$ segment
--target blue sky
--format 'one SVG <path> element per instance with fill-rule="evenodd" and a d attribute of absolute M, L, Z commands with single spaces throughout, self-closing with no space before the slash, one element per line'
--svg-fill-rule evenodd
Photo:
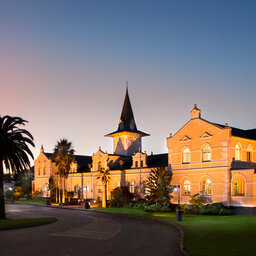
<path fill-rule="evenodd" d="M 255 81 L 256 9 L 256 1 L 131 1 L 53 1 L 24 1 L 0 1 L 0 114 L 19 115 L 29 121 L 28 128 L 34 136 L 36 145 L 35 156 L 39 153 L 40 144 L 44 144 L 46 151 L 52 151 L 57 140 L 64 137 L 72 141 L 77 154 L 92 154 L 100 147 L 112 153 L 112 141 L 103 135 L 116 130 L 125 93 L 125 82 L 129 80 L 129 91 L 138 129 L 152 134 L 144 140 L 144 151 L 158 153 L 167 152 L 165 139 L 170 132 L 175 133 L 189 118 L 189 113 L 195 102 L 201 108 L 203 118 L 214 122 L 225 123 L 241 128 L 256 128 L 255 116 L 256 102 L 254 98 L 256 91 Z"/>

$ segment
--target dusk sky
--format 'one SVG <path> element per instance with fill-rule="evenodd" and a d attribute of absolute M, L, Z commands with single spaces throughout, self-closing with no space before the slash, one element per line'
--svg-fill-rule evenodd
<path fill-rule="evenodd" d="M 37 158 L 42 143 L 46 152 L 51 152 L 59 138 L 66 138 L 73 143 L 76 154 L 91 155 L 100 147 L 112 154 L 112 139 L 103 136 L 117 129 L 125 93 L 125 82 L 129 81 L 129 93 L 138 129 L 152 135 L 143 139 L 143 151 L 158 153 L 167 152 L 166 138 L 170 133 L 174 133 L 190 119 L 190 112 L 196 102 L 202 111 L 202 117 L 213 122 L 224 123 L 243 129 L 256 128 L 256 46 L 256 1 L 207 1 L 183 0 L 171 1 L 130 0 L 102 1 L 27 0 L 7 1 L 0 0 L 0 115 L 20 116 L 30 122 L 26 127 L 34 136 L 36 147 L 33 152 Z"/>

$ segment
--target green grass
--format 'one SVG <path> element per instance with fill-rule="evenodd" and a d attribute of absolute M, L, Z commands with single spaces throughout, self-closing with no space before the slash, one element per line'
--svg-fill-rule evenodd
<path fill-rule="evenodd" d="M 17 204 L 46 204 L 46 200 L 45 199 L 35 198 L 31 198 L 33 199 L 30 199 L 26 200 L 28 199 L 22 200 L 15 200 L 14 203 Z M 11 201 L 10 200 L 6 200 L 5 203 L 11 203 Z"/>
<path fill-rule="evenodd" d="M 142 210 L 130 208 L 108 208 L 106 209 L 97 209 L 98 211 L 107 212 L 129 214 L 139 215 L 141 216 L 161 219 L 167 221 L 177 224 L 184 230 L 184 248 L 193 256 L 252 256 L 256 255 L 256 217 L 252 216 L 233 215 L 231 216 L 215 216 L 193 215 L 183 215 L 183 221 L 178 223 L 175 218 L 175 213 L 149 213 Z"/>
<path fill-rule="evenodd" d="M 57 220 L 56 219 L 52 217 L 47 217 L 49 218 L 38 218 L 20 219 L 10 219 L 0 220 L 0 230 L 9 229 L 21 228 L 26 227 L 35 226 L 50 223 L 51 223 Z"/>

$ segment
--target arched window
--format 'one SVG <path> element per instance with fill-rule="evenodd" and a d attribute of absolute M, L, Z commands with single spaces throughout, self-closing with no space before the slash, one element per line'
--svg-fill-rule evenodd
<path fill-rule="evenodd" d="M 46 167 L 43 167 L 43 175 L 46 175 Z"/>
<path fill-rule="evenodd" d="M 186 179 L 183 183 L 183 194 L 186 195 L 190 195 L 191 193 L 191 184 L 190 180 Z"/>
<path fill-rule="evenodd" d="M 205 162 L 211 161 L 211 148 L 208 144 L 206 145 L 202 148 L 202 161 Z"/>
<path fill-rule="evenodd" d="M 236 178 L 233 181 L 233 196 L 244 196 L 244 179 L 240 177 Z"/>
<path fill-rule="evenodd" d="M 38 167 L 38 175 L 40 175 L 41 169 L 40 171 L 40 167 Z"/>
<path fill-rule="evenodd" d="M 130 193 L 134 193 L 135 191 L 135 183 L 136 182 L 133 181 L 129 182 L 129 191 Z"/>
<path fill-rule="evenodd" d="M 248 145 L 247 150 L 247 161 L 252 161 L 252 154 L 253 150 L 251 145 Z"/>
<path fill-rule="evenodd" d="M 211 195 L 212 193 L 212 183 L 210 179 L 208 178 L 207 178 L 203 180 L 202 183 L 202 193 L 205 195 Z"/>
<path fill-rule="evenodd" d="M 190 156 L 190 149 L 189 148 L 185 148 L 183 151 L 183 157 L 182 155 L 183 159 L 183 163 L 185 164 L 190 163 L 190 159 L 191 161 Z"/>
<path fill-rule="evenodd" d="M 101 162 L 100 160 L 97 165 L 97 170 L 100 171 L 102 169 Z"/>
<path fill-rule="evenodd" d="M 239 143 L 237 143 L 235 147 L 235 160 L 241 160 L 241 147 Z"/>

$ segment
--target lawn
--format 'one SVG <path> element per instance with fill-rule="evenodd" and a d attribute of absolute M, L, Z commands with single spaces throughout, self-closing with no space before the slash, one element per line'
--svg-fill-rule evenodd
<path fill-rule="evenodd" d="M 47 217 L 49 218 L 38 218 L 20 219 L 10 219 L 0 220 L 0 230 L 8 229 L 12 229 L 19 228 L 35 226 L 40 225 L 51 223 L 56 221 L 56 219 L 52 217 Z"/>
<path fill-rule="evenodd" d="M 37 198 L 33 198 L 31 199 L 30 199 L 26 200 L 28 199 L 20 200 L 15 200 L 14 203 L 21 204 L 46 204 L 46 200 L 45 199 Z M 11 201 L 7 200 L 6 199 L 5 203 L 11 203 Z"/>
<path fill-rule="evenodd" d="M 252 216 L 233 215 L 231 216 L 215 216 L 193 215 L 183 215 L 183 221 L 178 223 L 175 218 L 175 213 L 149 213 L 139 209 L 129 208 L 108 208 L 106 209 L 97 209 L 97 211 L 117 213 L 130 214 L 160 219 L 180 225 L 184 231 L 184 248 L 193 256 L 252 256 L 256 255 L 256 248 L 255 244 L 256 234 L 256 217 Z"/>

